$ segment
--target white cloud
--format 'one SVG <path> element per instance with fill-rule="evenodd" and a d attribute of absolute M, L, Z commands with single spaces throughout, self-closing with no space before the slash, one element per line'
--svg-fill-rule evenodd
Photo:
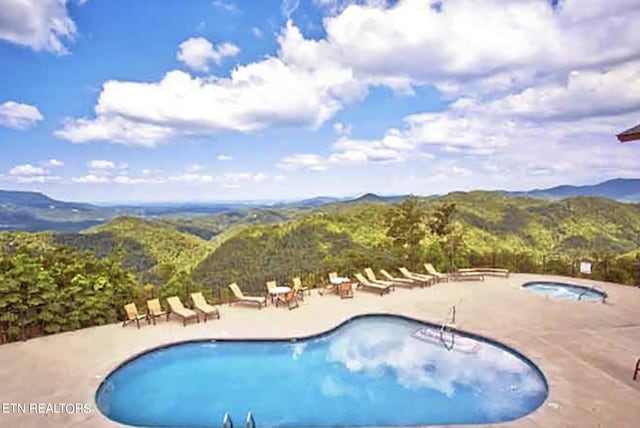
<path fill-rule="evenodd" d="M 57 137 L 66 139 L 74 143 L 85 143 L 91 141 L 104 141 L 123 144 L 153 147 L 160 141 L 166 140 L 175 135 L 175 131 L 170 127 L 129 120 L 123 117 L 114 115 L 108 115 L 90 119 L 83 118 L 77 119 L 67 119 L 63 128 L 54 132 Z"/>
<path fill-rule="evenodd" d="M 213 175 L 208 174 L 188 173 L 183 173 L 185 174 L 173 175 L 168 177 L 168 181 L 179 182 L 191 184 L 197 184 L 210 183 L 214 182 L 215 178 Z"/>
<path fill-rule="evenodd" d="M 281 7 L 282 14 L 288 19 L 290 18 L 292 14 L 296 11 L 299 6 L 300 2 L 300 0 L 282 0 Z"/>
<path fill-rule="evenodd" d="M 224 184 L 237 184 L 248 181 L 257 183 L 265 181 L 269 177 L 263 173 L 228 173 L 222 175 L 221 179 Z"/>
<path fill-rule="evenodd" d="M 526 120 L 549 120 L 558 121 L 600 116 L 607 116 L 636 111 L 640 111 L 640 60 L 595 70 L 575 71 L 570 73 L 565 83 L 548 83 L 527 88 L 520 92 L 514 93 L 491 102 L 483 103 L 469 99 L 464 99 L 454 104 L 457 109 L 494 115 L 514 117 Z"/>
<path fill-rule="evenodd" d="M 402 130 L 402 138 L 414 146 L 427 144 L 444 146 L 449 153 L 488 154 L 507 144 L 509 133 L 516 133 L 514 115 L 492 121 L 501 135 L 494 138 L 483 124 L 491 118 L 468 117 L 473 111 L 470 102 L 498 111 L 507 111 L 514 105 L 521 110 L 513 109 L 522 119 L 542 114 L 547 100 L 551 107 L 544 114 L 561 118 L 570 110 L 578 117 L 637 109 L 637 91 L 623 92 L 622 79 L 636 77 L 634 60 L 640 59 L 640 32 L 635 24 L 640 18 L 640 8 L 636 0 L 612 0 L 603 7 L 601 0 L 565 0 L 557 9 L 544 0 L 447 0 L 438 9 L 425 0 L 402 0 L 389 5 L 382 1 L 350 3 L 319 0 L 326 5 L 339 5 L 336 14 L 323 19 L 326 38 L 308 40 L 290 20 L 279 34 L 277 55 L 234 68 L 229 77 L 194 77 L 182 71 L 170 71 L 157 83 L 109 81 L 105 83 L 95 108 L 95 118 L 70 119 L 56 134 L 73 142 L 105 141 L 135 145 L 153 146 L 177 136 L 206 135 L 223 131 L 252 132 L 271 127 L 319 127 L 347 105 L 363 98 L 371 86 L 382 85 L 409 94 L 416 86 L 435 85 L 444 96 L 454 99 L 466 95 L 452 106 L 453 112 L 415 115 L 407 120 L 408 130 Z M 343 160 L 363 159 L 363 150 L 342 155 Z M 298 2 L 289 0 L 282 5 L 287 14 L 291 14 Z M 622 95 L 617 105 L 615 96 L 605 100 L 608 90 Z M 379 142 L 367 148 L 391 150 Z M 507 99 L 509 92 L 519 93 L 519 99 Z M 552 92 L 563 84 L 569 91 Z M 206 67 L 207 61 L 200 60 L 195 67 Z"/>
<path fill-rule="evenodd" d="M 345 124 L 341 122 L 335 122 L 332 127 L 335 134 L 342 136 L 347 136 L 351 134 L 352 130 L 352 126 L 348 124 Z"/>
<path fill-rule="evenodd" d="M 308 169 L 314 171 L 321 171 L 326 169 L 325 160 L 320 156 L 316 154 L 296 154 L 284 157 L 277 165 L 281 168 L 287 170 Z"/>
<path fill-rule="evenodd" d="M 22 164 L 14 167 L 9 170 L 9 174 L 13 176 L 20 176 L 24 177 L 31 176 L 38 176 L 46 174 L 46 170 L 43 168 L 34 166 L 30 164 Z"/>
<path fill-rule="evenodd" d="M 275 181 L 277 182 L 281 182 L 285 180 L 286 178 L 286 176 L 282 175 L 276 175 L 274 178 Z"/>
<path fill-rule="evenodd" d="M 34 183 L 48 183 L 62 180 L 62 177 L 53 175 L 45 168 L 32 165 L 33 164 L 26 164 L 16 165 L 9 170 L 8 178 L 17 183 L 23 184 Z"/>
<path fill-rule="evenodd" d="M 42 121 L 44 119 L 42 115 L 36 107 L 31 105 L 10 101 L 0 104 L 0 125 L 15 129 L 22 130 L 27 129 L 35 125 L 38 121 Z M 2 17 L 0 11 L 0 22 Z"/>
<path fill-rule="evenodd" d="M 220 9 L 227 12 L 234 13 L 239 12 L 239 10 L 236 4 L 230 1 L 218 0 L 214 0 L 212 3 L 215 8 Z"/>
<path fill-rule="evenodd" d="M 186 169 L 187 172 L 194 173 L 202 170 L 205 168 L 201 165 L 195 164 L 191 165 L 189 165 Z"/>
<path fill-rule="evenodd" d="M 257 27 L 252 27 L 251 31 L 254 37 L 258 39 L 260 39 L 263 37 L 263 33 L 261 29 Z"/>
<path fill-rule="evenodd" d="M 226 130 L 245 132 L 257 131 L 270 126 L 319 126 L 341 108 L 342 104 L 336 88 L 343 86 L 347 88 L 352 85 L 351 74 L 342 70 L 325 70 L 318 74 L 312 72 L 293 70 L 277 58 L 268 58 L 262 61 L 233 69 L 230 78 L 197 78 L 180 71 L 169 72 L 159 83 L 145 83 L 110 81 L 105 83 L 96 108 L 97 118 L 68 120 L 62 130 L 57 131 L 56 135 L 74 142 L 105 141 L 135 145 L 153 146 L 173 136 L 181 134 L 208 134 Z M 352 95 L 350 90 L 345 90 L 345 94 Z"/>
<path fill-rule="evenodd" d="M 236 45 L 229 43 L 223 43 L 214 45 L 206 39 L 201 37 L 190 38 L 181 43 L 177 55 L 177 59 L 183 62 L 191 69 L 202 72 L 208 72 L 210 63 L 220 64 L 224 58 L 238 55 L 240 50 Z"/>
<path fill-rule="evenodd" d="M 19 45 L 27 46 L 35 50 L 44 50 L 60 54 L 67 53 L 64 43 L 74 39 L 76 32 L 75 24 L 68 15 L 67 0 L 10 0 L 4 1 L 0 7 L 0 38 Z"/>
<path fill-rule="evenodd" d="M 166 182 L 166 179 L 159 177 L 147 176 L 143 175 L 142 177 L 130 177 L 127 175 L 118 175 L 113 179 L 113 183 L 126 185 L 135 184 L 161 184 Z"/>
<path fill-rule="evenodd" d="M 72 177 L 72 182 L 82 184 L 105 184 L 110 182 L 111 180 L 107 177 L 100 175 L 92 174 L 88 174 L 83 176 L 77 177 Z"/>
<path fill-rule="evenodd" d="M 302 66 L 331 63 L 352 69 L 357 78 L 377 81 L 383 84 L 396 83 L 456 85 L 470 80 L 500 77 L 502 85 L 512 86 L 511 75 L 541 76 L 588 67 L 608 65 L 638 57 L 640 53 L 640 33 L 633 24 L 640 16 L 640 8 L 634 0 L 611 0 L 604 8 L 600 0 L 568 0 L 555 10 L 548 1 L 536 0 L 507 1 L 503 0 L 449 0 L 441 4 L 441 10 L 432 7 L 432 2 L 421 0 L 403 0 L 390 7 L 382 7 L 369 4 L 348 6 L 338 15 L 326 18 L 324 22 L 327 38 L 318 41 L 303 38 L 295 27 L 289 26 L 283 37 L 281 57 L 291 65 Z"/>
<path fill-rule="evenodd" d="M 229 155 L 221 154 L 217 156 L 217 160 L 222 161 L 229 161 L 233 160 L 233 157 Z"/>
<path fill-rule="evenodd" d="M 64 166 L 64 162 L 60 160 L 53 158 L 48 160 L 44 163 L 46 166 L 53 167 L 59 167 Z"/>
<path fill-rule="evenodd" d="M 106 160 L 93 160 L 87 163 L 87 165 L 93 170 L 107 170 L 114 169 L 116 168 L 116 164 L 114 162 Z"/>

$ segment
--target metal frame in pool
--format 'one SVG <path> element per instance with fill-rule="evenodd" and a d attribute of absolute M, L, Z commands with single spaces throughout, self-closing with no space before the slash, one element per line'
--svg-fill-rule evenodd
<path fill-rule="evenodd" d="M 558 288 L 571 289 L 580 289 L 584 291 L 584 293 L 591 293 L 599 295 L 602 299 L 602 303 L 605 303 L 607 298 L 608 298 L 608 294 L 603 290 L 596 288 L 595 289 L 596 285 L 589 287 L 575 284 L 558 282 L 550 281 L 533 281 L 522 284 L 522 288 L 529 288 L 535 285 L 542 285 L 553 286 Z M 581 301 L 580 297 L 574 300 Z"/>

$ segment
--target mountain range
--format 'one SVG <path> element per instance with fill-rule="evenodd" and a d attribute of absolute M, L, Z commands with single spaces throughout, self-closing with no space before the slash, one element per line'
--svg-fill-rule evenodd
<path fill-rule="evenodd" d="M 268 222 L 280 220 L 278 213 L 265 216 L 264 210 L 270 208 L 274 210 L 304 211 L 331 204 L 392 203 L 405 199 L 406 195 L 381 196 L 373 193 L 368 193 L 355 198 L 343 198 L 328 196 L 322 196 L 296 201 L 260 203 L 252 202 L 232 202 L 147 204 L 102 206 L 86 203 L 67 202 L 56 200 L 39 192 L 29 192 L 0 190 L 0 230 L 42 231 L 47 230 L 66 232 L 77 232 L 109 221 L 119 216 L 125 215 L 146 218 L 188 218 L 196 216 L 226 214 L 222 227 L 199 231 L 209 238 L 228 226 L 237 222 L 251 221 L 250 215 L 260 217 L 253 223 L 263 221 Z M 619 178 L 592 185 L 579 186 L 565 185 L 544 189 L 536 189 L 525 191 L 497 191 L 508 196 L 555 200 L 579 196 L 601 197 L 622 202 L 640 202 L 640 179 L 627 179 Z M 191 227 L 186 220 L 181 226 L 187 229 Z"/>

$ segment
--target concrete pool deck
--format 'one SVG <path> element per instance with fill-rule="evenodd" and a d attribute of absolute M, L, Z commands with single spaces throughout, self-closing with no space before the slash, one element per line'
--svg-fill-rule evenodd
<path fill-rule="evenodd" d="M 238 305 L 221 307 L 222 319 L 184 326 L 179 320 L 160 321 L 156 327 L 142 323 L 140 331 L 131 325 L 124 328 L 117 324 L 91 328 L 0 346 L 0 403 L 26 403 L 38 403 L 87 403 L 91 405 L 91 413 L 29 414 L 0 412 L 0 427 L 88 427 L 103 428 L 124 426 L 107 419 L 95 407 L 94 395 L 100 383 L 117 365 L 134 355 L 162 344 L 200 338 L 269 338 L 303 336 L 327 330 L 355 315 L 370 313 L 393 313 L 441 324 L 452 304 L 457 306 L 457 328 L 494 339 L 518 350 L 539 366 L 549 382 L 549 396 L 540 408 L 523 418 L 507 423 L 474 426 L 514 428 L 597 427 L 636 428 L 640 426 L 640 380 L 634 382 L 632 378 L 635 362 L 640 356 L 640 289 L 580 279 L 513 273 L 508 279 L 488 277 L 484 282 L 461 282 L 441 283 L 429 288 L 398 289 L 385 297 L 363 291 L 356 291 L 355 298 L 343 300 L 332 294 L 306 296 L 298 309 L 291 310 L 271 305 L 264 309 Z M 609 294 L 607 304 L 550 299 L 520 288 L 527 281 L 553 279 L 587 286 L 597 284 Z M 221 421 L 212 421 L 212 426 L 220 426 Z"/>

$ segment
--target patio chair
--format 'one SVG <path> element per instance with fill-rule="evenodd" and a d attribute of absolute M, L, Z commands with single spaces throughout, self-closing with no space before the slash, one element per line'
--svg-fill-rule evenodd
<path fill-rule="evenodd" d="M 277 282 L 275 281 L 268 281 L 265 283 L 267 291 L 267 296 L 271 299 L 272 303 L 273 303 L 276 296 L 270 292 L 277 287 Z"/>
<path fill-rule="evenodd" d="M 296 295 L 297 293 L 295 289 L 291 289 L 288 293 L 282 294 L 277 295 L 276 300 L 276 307 L 278 307 L 279 301 L 287 305 L 289 310 L 299 307 L 298 301 Z"/>
<path fill-rule="evenodd" d="M 396 287 L 391 283 L 384 283 L 374 282 L 370 281 L 361 274 L 356 272 L 355 276 L 358 282 L 360 287 L 374 291 L 379 292 L 380 296 L 385 295 L 383 294 L 388 293 Z"/>
<path fill-rule="evenodd" d="M 304 287 L 302 284 L 300 277 L 295 277 L 292 279 L 293 285 L 293 289 L 296 290 L 297 295 L 302 299 L 300 300 L 304 300 L 304 295 L 305 291 L 308 295 L 311 295 L 311 289 L 308 287 Z"/>
<path fill-rule="evenodd" d="M 436 278 L 438 282 L 448 282 L 449 278 L 447 274 L 444 274 L 437 271 L 431 263 L 425 263 L 424 266 L 428 274 Z"/>
<path fill-rule="evenodd" d="M 387 280 L 379 280 L 376 275 L 371 268 L 367 268 L 363 271 L 369 281 L 374 282 L 382 283 L 382 284 L 386 283 L 390 283 L 394 285 L 399 285 L 400 287 L 413 288 L 415 283 L 409 279 L 405 278 L 393 278 L 386 270 L 387 275 L 381 272 L 385 269 L 379 270 L 386 279 Z"/>
<path fill-rule="evenodd" d="M 140 315 L 135 304 L 136 303 L 129 303 L 124 306 L 125 311 L 126 315 L 126 319 L 123 322 L 122 327 L 124 327 L 130 323 L 136 323 L 138 330 L 140 327 L 140 323 L 138 322 L 142 319 L 146 319 L 149 324 L 150 322 L 149 317 L 145 314 Z"/>
<path fill-rule="evenodd" d="M 435 278 L 429 275 L 419 274 L 411 272 L 404 267 L 397 268 L 404 277 L 413 280 L 417 282 L 423 286 L 431 286 L 435 282 Z"/>
<path fill-rule="evenodd" d="M 260 297 L 256 296 L 245 296 L 239 287 L 236 283 L 229 284 L 229 286 L 234 296 L 234 300 L 229 304 L 238 303 L 244 303 L 257 304 L 260 309 L 267 304 L 267 300 L 264 296 Z"/>
<path fill-rule="evenodd" d="M 220 320 L 220 313 L 218 308 L 207 303 L 207 302 L 202 293 L 203 292 L 197 292 L 195 293 L 191 293 L 191 298 L 193 303 L 196 310 L 202 312 L 204 317 L 204 321 L 205 323 L 210 315 Z"/>
<path fill-rule="evenodd" d="M 354 296 L 353 290 L 351 282 L 344 282 L 342 283 L 337 285 L 337 291 L 341 299 L 349 298 L 353 298 Z"/>
<path fill-rule="evenodd" d="M 185 307 L 181 301 L 177 296 L 173 296 L 166 299 L 169 306 L 169 313 L 174 314 L 181 318 L 183 322 L 183 326 L 186 326 L 187 321 L 195 318 L 196 322 L 200 323 L 198 314 L 194 311 Z"/>
<path fill-rule="evenodd" d="M 399 285 L 408 288 L 412 288 L 416 285 L 416 281 L 412 280 L 408 278 L 401 278 L 392 276 L 389 272 L 384 269 L 380 269 L 380 273 L 388 280 L 393 282 L 397 285 Z"/>
<path fill-rule="evenodd" d="M 166 319 L 168 322 L 169 316 L 168 311 L 162 309 L 159 299 L 155 298 L 157 299 L 152 299 L 147 301 L 147 306 L 148 316 L 155 326 L 156 324 L 156 319 L 162 316 L 166 315 Z"/>

